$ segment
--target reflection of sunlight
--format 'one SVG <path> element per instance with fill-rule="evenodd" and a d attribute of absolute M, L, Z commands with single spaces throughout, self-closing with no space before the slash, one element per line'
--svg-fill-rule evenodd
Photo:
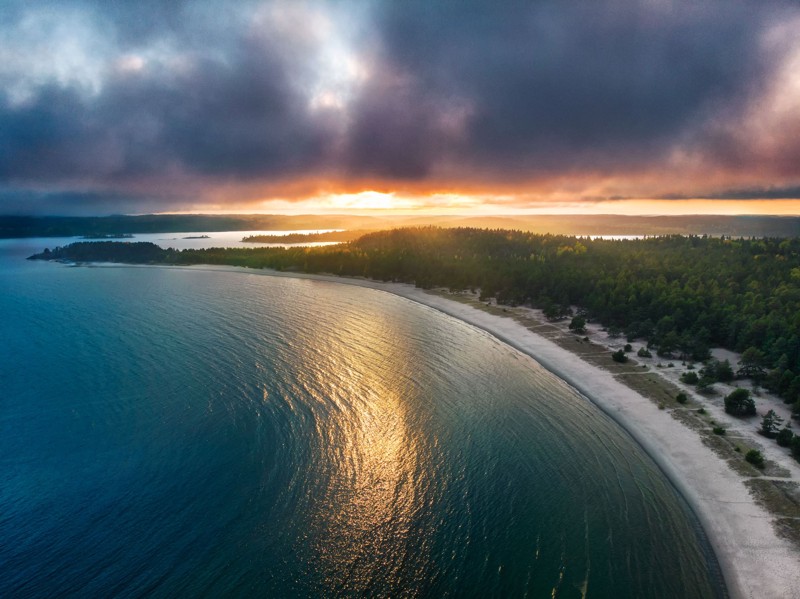
<path fill-rule="evenodd" d="M 331 420 L 322 425 L 320 432 L 327 445 L 324 450 L 333 472 L 325 498 L 316 505 L 314 518 L 321 533 L 316 557 L 333 587 L 355 592 L 368 586 L 377 572 L 387 581 L 406 558 L 404 540 L 409 536 L 419 492 L 416 471 L 421 458 L 417 439 L 408 423 L 407 389 L 398 387 L 399 378 L 382 365 L 402 358 L 391 354 L 404 351 L 389 334 L 379 334 L 387 327 L 377 314 L 360 313 L 358 321 L 336 322 L 337 341 L 322 373 L 337 375 L 326 382 L 328 398 L 337 406 L 330 414 Z"/>

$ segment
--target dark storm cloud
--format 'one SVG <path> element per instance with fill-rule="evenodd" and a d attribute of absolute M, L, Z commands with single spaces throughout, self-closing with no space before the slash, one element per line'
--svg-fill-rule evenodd
<path fill-rule="evenodd" d="M 0 108 L 0 181 L 48 181 L 66 179 L 96 179 L 109 180 L 164 176 L 177 169 L 204 176 L 246 177 L 285 174 L 316 167 L 327 145 L 327 126 L 322 118 L 314 119 L 303 108 L 305 101 L 294 85 L 292 69 L 303 65 L 293 65 L 280 55 L 288 49 L 266 35 L 236 30 L 227 33 L 225 47 L 181 45 L 183 63 L 176 73 L 158 65 L 138 73 L 111 73 L 104 78 L 99 95 L 89 97 L 76 86 L 63 86 L 50 82 L 36 88 L 33 97 L 17 106 L 7 101 Z M 159 25 L 150 17 L 143 22 L 137 18 L 148 11 L 123 9 L 117 20 L 119 31 L 140 30 L 146 23 L 153 30 Z M 191 38 L 187 30 L 182 32 L 183 38 Z"/>
<path fill-rule="evenodd" d="M 450 149 L 456 161 L 487 165 L 488 170 L 506 172 L 518 169 L 561 170 L 573 167 L 624 167 L 644 163 L 662 154 L 687 128 L 701 123 L 718 104 L 740 101 L 763 70 L 758 47 L 759 31 L 772 11 L 765 5 L 735 3 L 637 3 L 629 2 L 583 3 L 561 1 L 530 3 L 390 3 L 379 19 L 386 68 L 412 76 L 424 92 L 416 99 L 418 104 L 430 103 L 430 97 L 466 99 L 473 107 L 464 142 Z M 372 105 L 372 98 L 364 97 L 363 104 Z M 415 142 L 421 135 L 407 135 Z M 410 143 L 405 152 L 416 151 Z"/>
<path fill-rule="evenodd" d="M 724 190 L 716 193 L 697 194 L 693 196 L 674 194 L 667 194 L 656 199 L 676 199 L 680 200 L 689 199 L 732 200 L 788 200 L 800 199 L 800 186 L 790 186 L 786 187 L 772 187 L 740 188 Z M 611 198 L 614 199 L 631 199 L 629 198 Z"/>
<path fill-rule="evenodd" d="M 38 192 L 22 189 L 0 189 L 0 207 L 4 207 L 3 215 L 54 215 L 67 214 L 75 216 L 88 216 L 112 214 L 129 214 L 162 212 L 165 205 L 178 205 L 184 200 L 179 197 L 169 197 L 119 193 L 113 191 L 89 192 L 73 191 Z"/>
<path fill-rule="evenodd" d="M 711 121 L 740 113 L 771 71 L 771 56 L 760 47 L 762 35 L 791 5 L 774 2 L 453 2 L 375 2 L 366 11 L 360 3 L 281 3 L 279 24 L 267 3 L 177 2 L 75 2 L 50 3 L 7 2 L 0 9 L 0 50 L 22 62 L 0 68 L 0 182 L 6 188 L 118 189 L 128 194 L 133 184 L 167 188 L 164 202 L 172 202 L 173 187 L 191 179 L 212 184 L 319 176 L 411 182 L 468 180 L 500 183 L 540 176 L 563 176 L 574 172 L 625 173 L 649 170 L 682 143 L 705 154 L 708 164 L 723 163 L 729 137 L 702 136 Z M 333 16 L 334 27 L 346 22 L 356 6 L 365 22 L 348 33 L 349 50 L 366 66 L 367 75 L 351 88 L 343 106 L 319 109 L 311 102 L 317 79 L 326 75 L 315 61 L 328 40 L 312 27 L 314 10 Z M 89 49 L 78 57 L 53 55 L 53 63 L 66 65 L 61 71 L 39 61 L 28 69 L 25 55 L 38 49 L 24 44 L 32 25 L 17 26 L 36 13 L 70 16 L 84 26 L 74 40 Z M 143 56 L 143 69 L 128 63 L 132 56 Z M 741 163 L 747 163 L 748 148 L 738 148 Z"/>

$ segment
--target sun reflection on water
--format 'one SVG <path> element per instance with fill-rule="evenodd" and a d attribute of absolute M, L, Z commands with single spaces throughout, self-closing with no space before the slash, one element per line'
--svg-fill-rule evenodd
<path fill-rule="evenodd" d="M 397 337 L 391 335 L 391 326 L 378 314 L 361 313 L 358 320 L 338 323 L 337 328 L 341 333 L 333 353 L 325 357 L 326 367 L 315 372 L 335 373 L 335 377 L 316 382 L 323 391 L 320 400 L 330 404 L 326 419 L 317 420 L 317 432 L 322 442 L 320 458 L 329 464 L 329 477 L 322 495 L 313 502 L 317 563 L 329 587 L 356 592 L 374 585 L 377 574 L 390 585 L 407 559 L 407 543 L 424 484 L 417 474 L 423 451 L 418 440 L 412 433 L 407 397 L 410 382 L 398 373 L 387 373 L 380 363 L 400 363 L 411 363 L 407 353 L 404 359 L 397 357 L 408 351 Z M 365 334 L 370 334 L 370 349 L 365 349 L 362 339 Z M 385 330 L 386 334 L 375 336 L 377 330 Z M 365 359 L 373 363 L 364 368 Z M 383 341 L 376 346 L 376 336 Z M 414 559 L 425 559 L 416 553 Z"/>

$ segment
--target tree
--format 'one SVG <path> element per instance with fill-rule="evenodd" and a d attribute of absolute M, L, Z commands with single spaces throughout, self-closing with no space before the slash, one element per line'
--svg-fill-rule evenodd
<path fill-rule="evenodd" d="M 776 439 L 779 446 L 784 447 L 789 447 L 794 437 L 793 431 L 787 426 L 778 433 Z"/>
<path fill-rule="evenodd" d="M 624 363 L 628 361 L 628 357 L 625 354 L 624 350 L 620 349 L 612 354 L 612 359 L 616 362 L 620 363 Z"/>
<path fill-rule="evenodd" d="M 698 392 L 706 394 L 710 394 L 716 392 L 713 386 L 714 380 L 708 377 L 703 377 L 698 380 L 696 387 Z"/>
<path fill-rule="evenodd" d="M 727 382 L 731 381 L 735 378 L 733 370 L 730 363 L 727 359 L 721 362 L 717 362 L 715 366 L 715 376 L 717 380 L 723 382 Z"/>
<path fill-rule="evenodd" d="M 585 328 L 586 322 L 585 318 L 579 315 L 574 317 L 573 317 L 569 325 L 569 329 L 579 333 L 584 332 Z"/>
<path fill-rule="evenodd" d="M 774 410 L 770 409 L 767 413 L 763 415 L 760 432 L 763 435 L 770 438 L 777 436 L 778 430 L 783 422 L 783 418 L 776 414 Z"/>
<path fill-rule="evenodd" d="M 751 396 L 749 391 L 745 389 L 737 388 L 724 398 L 725 412 L 737 416 L 741 416 L 756 415 L 755 403 Z"/>
<path fill-rule="evenodd" d="M 678 335 L 675 331 L 669 331 L 659 342 L 657 352 L 658 355 L 664 357 L 672 357 L 673 353 L 678 347 L 680 339 Z"/>
<path fill-rule="evenodd" d="M 676 401 L 681 404 L 685 404 L 688 400 L 687 394 L 683 393 L 678 393 L 676 396 Z"/>
<path fill-rule="evenodd" d="M 640 347 L 638 351 L 637 352 L 637 356 L 642 357 L 651 358 L 652 354 L 649 350 L 644 347 Z"/>
<path fill-rule="evenodd" d="M 751 378 L 755 380 L 760 380 L 764 378 L 766 373 L 764 366 L 765 357 L 763 352 L 757 348 L 752 346 L 744 351 L 740 360 L 740 367 L 736 374 L 743 378 Z"/>
<path fill-rule="evenodd" d="M 800 462 L 800 435 L 796 435 L 791 439 L 790 446 L 791 452 L 794 457 Z"/>
<path fill-rule="evenodd" d="M 693 371 L 688 371 L 683 373 L 680 377 L 681 382 L 692 385 L 699 383 L 699 378 L 697 373 Z"/>

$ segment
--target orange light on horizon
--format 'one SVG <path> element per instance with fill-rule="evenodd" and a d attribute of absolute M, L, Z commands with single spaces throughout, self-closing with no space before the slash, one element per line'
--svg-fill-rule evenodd
<path fill-rule="evenodd" d="M 402 215 L 462 215 L 466 216 L 509 215 L 586 215 L 609 214 L 651 216 L 664 215 L 767 215 L 800 216 L 800 200 L 710 200 L 704 199 L 656 200 L 646 199 L 636 200 L 590 201 L 580 200 L 538 201 L 518 200 L 512 195 L 505 195 L 498 198 L 452 193 L 439 193 L 427 195 L 403 195 L 395 193 L 368 190 L 357 193 L 336 193 L 295 200 L 279 199 L 237 203 L 217 202 L 205 205 L 199 204 L 184 210 L 170 211 L 171 214 L 282 214 L 290 215 L 309 214 L 343 214 L 383 216 Z"/>

